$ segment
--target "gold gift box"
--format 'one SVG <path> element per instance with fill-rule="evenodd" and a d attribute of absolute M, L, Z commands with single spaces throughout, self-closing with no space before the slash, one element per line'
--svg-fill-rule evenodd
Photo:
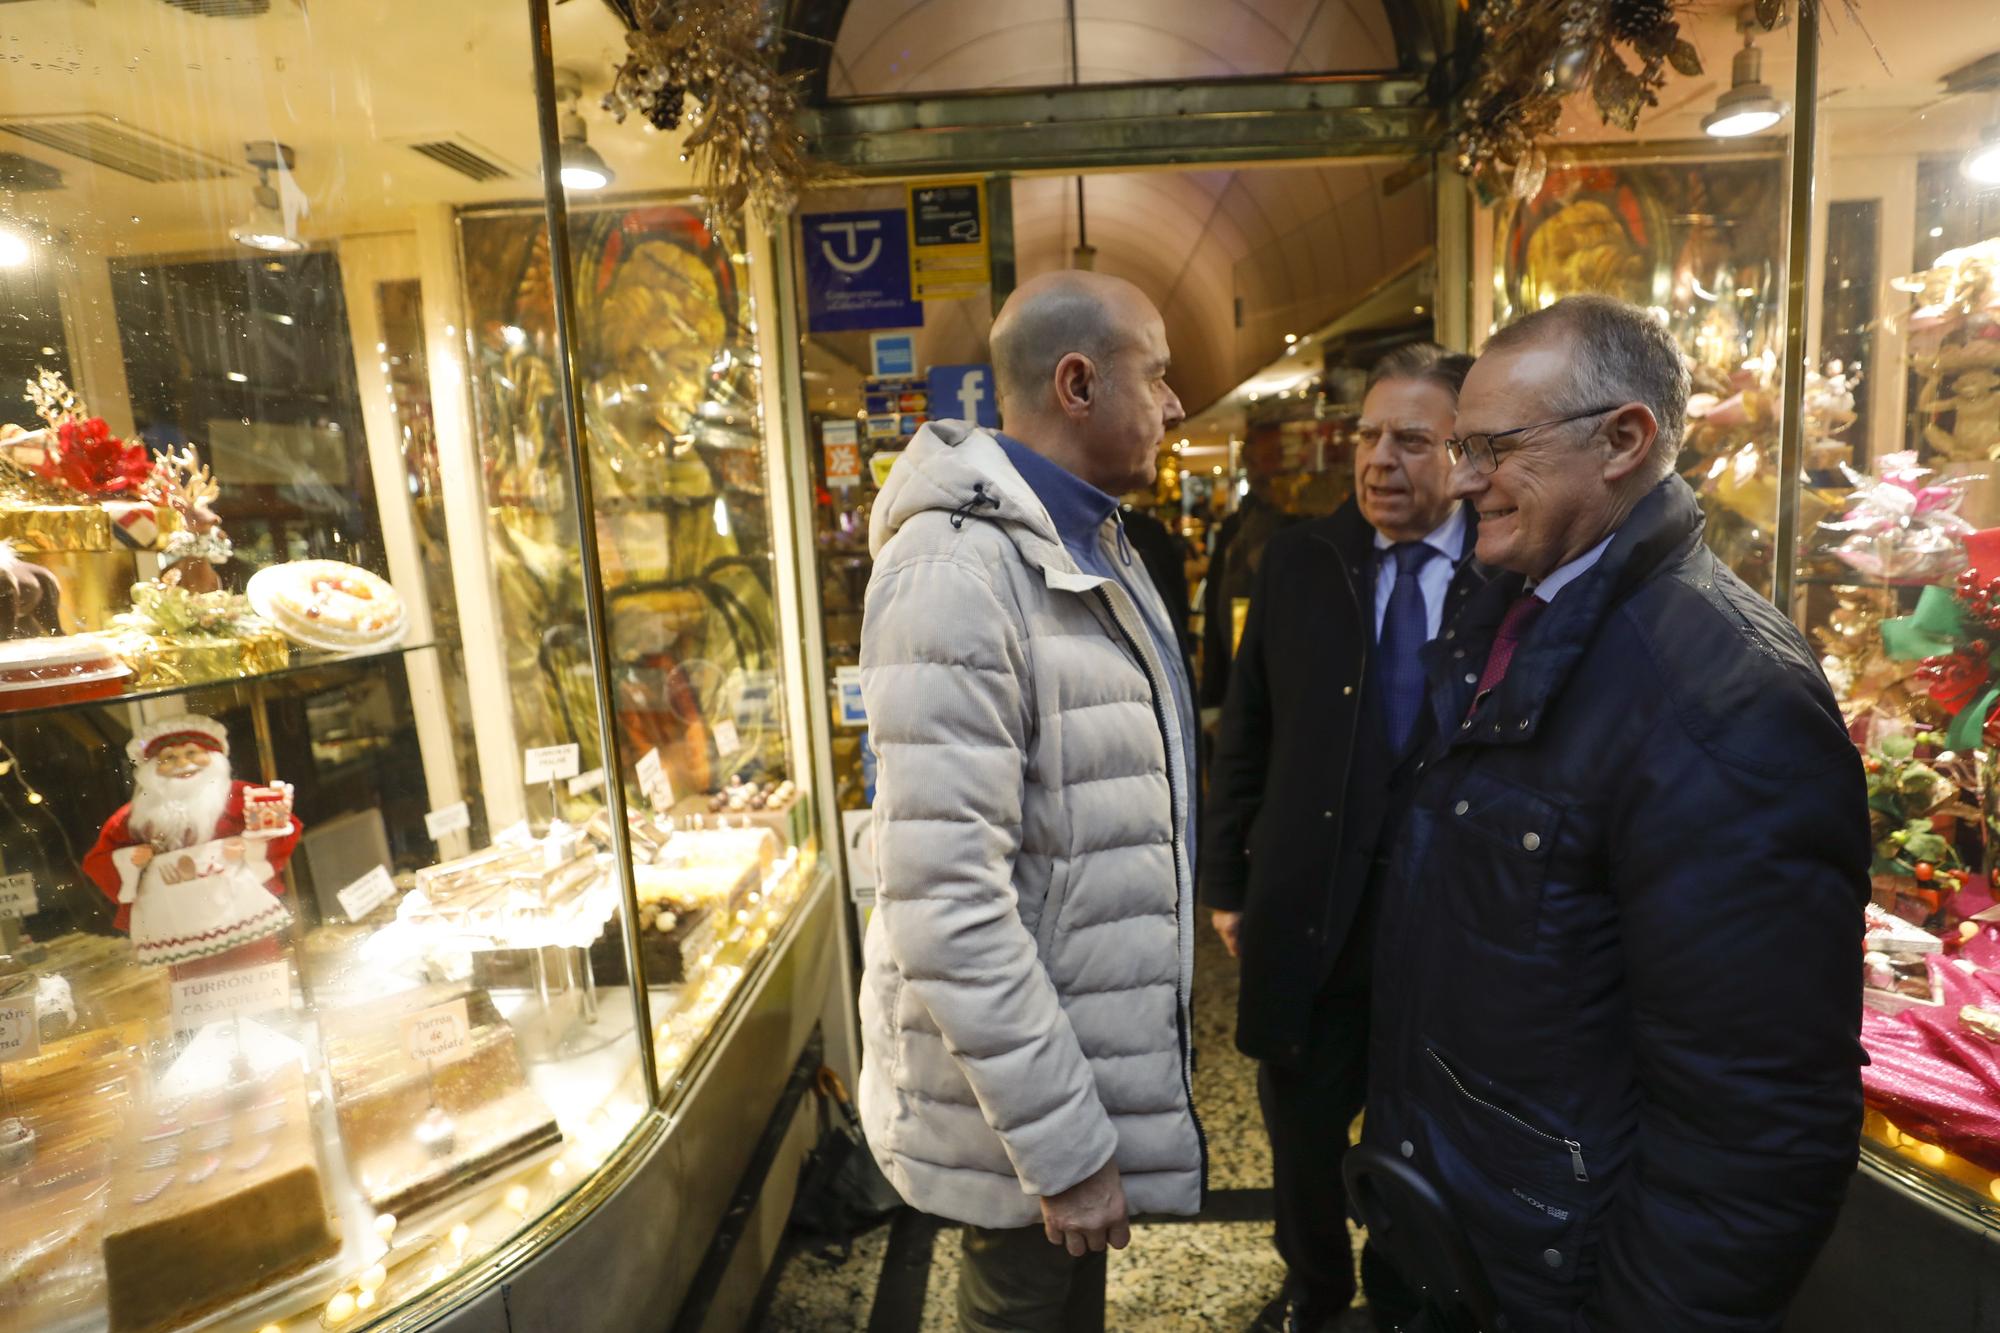
<path fill-rule="evenodd" d="M 113 550 L 115 545 L 110 517 L 101 506 L 89 503 L 67 504 L 24 504 L 0 500 L 0 540 L 8 540 L 25 552 L 101 552 Z"/>
<path fill-rule="evenodd" d="M 241 636 L 192 637 L 167 637 L 127 628 L 110 637 L 115 652 L 133 673 L 127 689 L 142 690 L 179 687 L 263 675 L 283 669 L 289 662 L 289 643 L 276 629 L 266 627 Z"/>

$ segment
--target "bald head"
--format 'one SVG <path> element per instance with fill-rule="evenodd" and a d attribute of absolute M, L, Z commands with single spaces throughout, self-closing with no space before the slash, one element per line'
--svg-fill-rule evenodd
<path fill-rule="evenodd" d="M 1074 353 L 1087 357 L 1105 374 L 1118 354 L 1138 341 L 1146 322 L 1160 319 L 1147 296 L 1134 284 L 1112 276 L 1077 270 L 1058 270 L 1029 279 L 1012 293 L 995 319 L 989 338 L 1002 407 L 1035 414 L 1048 402 L 1056 368 L 1065 356 Z"/>
<path fill-rule="evenodd" d="M 1039 275 L 1014 290 L 995 319 L 989 338 L 1005 432 L 1105 491 L 1118 495 L 1152 482 L 1153 452 L 1165 432 L 1178 425 L 1185 413 L 1166 381 L 1169 357 L 1163 320 L 1147 295 L 1128 281 L 1092 272 L 1068 270 Z"/>

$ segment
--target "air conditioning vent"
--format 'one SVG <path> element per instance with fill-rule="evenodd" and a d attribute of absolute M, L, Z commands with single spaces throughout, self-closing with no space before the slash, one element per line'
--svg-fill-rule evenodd
<path fill-rule="evenodd" d="M 516 168 L 506 164 L 485 149 L 460 136 L 409 141 L 405 145 L 413 151 L 473 181 L 484 182 L 509 178 L 520 174 Z"/>
<path fill-rule="evenodd" d="M 267 14 L 271 7 L 271 0 L 163 0 L 171 7 L 194 16 L 212 18 L 240 18 L 257 17 Z"/>
<path fill-rule="evenodd" d="M 123 125 L 100 112 L 66 116 L 39 116 L 0 120 L 0 131 L 149 183 L 183 182 L 235 175 L 228 163 Z"/>
<path fill-rule="evenodd" d="M 0 188 L 20 192 L 29 192 L 61 189 L 63 182 L 62 172 L 56 167 L 26 155 L 0 150 Z"/>

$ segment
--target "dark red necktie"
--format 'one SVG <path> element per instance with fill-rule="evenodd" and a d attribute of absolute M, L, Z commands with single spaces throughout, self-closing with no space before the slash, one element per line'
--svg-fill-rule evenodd
<path fill-rule="evenodd" d="M 1537 617 L 1546 609 L 1547 603 L 1532 595 L 1523 595 L 1510 604 L 1499 625 L 1474 696 L 1475 702 L 1497 686 L 1505 677 L 1520 641 L 1528 632 Z"/>

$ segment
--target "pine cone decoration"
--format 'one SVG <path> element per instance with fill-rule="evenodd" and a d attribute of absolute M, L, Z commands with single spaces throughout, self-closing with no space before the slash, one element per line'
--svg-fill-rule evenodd
<path fill-rule="evenodd" d="M 1613 0 L 1607 7 L 1606 22 L 1610 33 L 1616 38 L 1629 44 L 1640 44 L 1675 18 L 1673 0 Z"/>

